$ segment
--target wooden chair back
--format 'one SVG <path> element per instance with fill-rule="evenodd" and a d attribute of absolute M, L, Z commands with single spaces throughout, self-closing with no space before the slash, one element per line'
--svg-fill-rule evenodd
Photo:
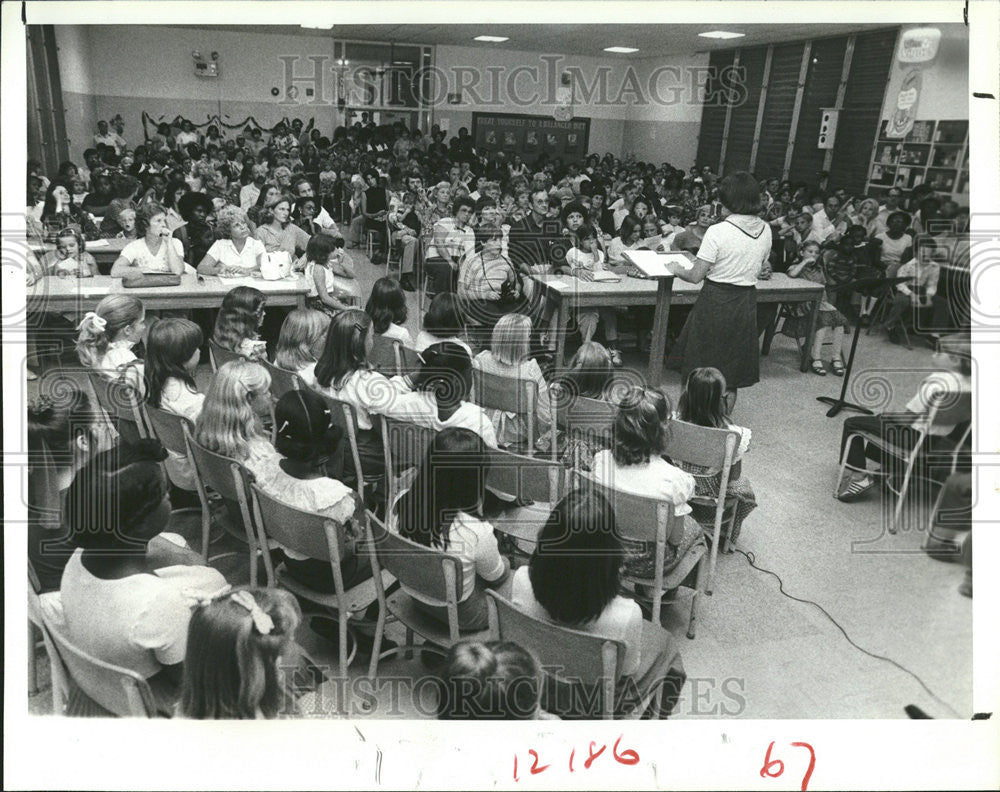
<path fill-rule="evenodd" d="M 336 426 L 341 430 L 342 436 L 346 438 L 349 444 L 354 469 L 357 493 L 363 498 L 365 493 L 365 481 L 362 469 L 358 439 L 358 424 L 356 407 L 348 402 L 333 397 L 319 390 L 321 396 L 330 408 L 332 424 Z"/>
<path fill-rule="evenodd" d="M 372 350 L 369 356 L 369 361 L 374 368 L 388 378 L 399 374 L 397 356 L 395 348 L 396 340 L 382 335 L 375 335 Z"/>
<path fill-rule="evenodd" d="M 536 435 L 535 420 L 538 397 L 538 386 L 536 381 L 503 376 L 473 367 L 473 388 L 472 401 L 484 408 L 513 413 L 526 422 L 527 429 L 526 448 L 532 454 Z"/>
<path fill-rule="evenodd" d="M 221 366 L 228 362 L 240 359 L 244 357 L 236 352 L 227 349 L 221 346 L 213 340 L 209 339 L 209 354 L 210 362 L 213 372 L 216 373 Z"/>
<path fill-rule="evenodd" d="M 110 379 L 95 371 L 87 371 L 88 378 L 99 404 L 125 439 L 130 442 L 139 439 L 149 437 L 150 431 L 144 420 L 138 396 L 134 389 L 124 378 Z"/>
<path fill-rule="evenodd" d="M 600 692 L 600 710 L 604 719 L 612 719 L 614 714 L 615 688 L 624 660 L 626 648 L 624 642 L 605 638 L 537 619 L 521 611 L 495 591 L 487 590 L 492 639 L 513 642 L 532 653 L 547 673 L 547 684 L 551 682 L 596 687 Z"/>
<path fill-rule="evenodd" d="M 457 604 L 461 596 L 463 583 L 461 562 L 458 556 L 419 544 L 385 528 L 384 524 L 369 512 L 366 531 L 373 562 L 373 575 L 380 604 L 384 607 L 386 596 L 382 582 L 382 571 L 388 572 L 402 585 L 418 593 L 434 604 L 447 608 L 449 617 L 449 633 L 453 642 L 459 640 L 460 634 L 458 622 Z"/>
<path fill-rule="evenodd" d="M 704 427 L 679 420 L 671 420 L 668 427 L 665 454 L 672 460 L 706 468 L 712 471 L 706 474 L 693 474 L 696 478 L 720 476 L 719 495 L 714 501 L 715 511 L 713 537 L 706 590 L 711 595 L 728 488 L 740 440 L 740 433 L 733 429 Z M 704 502 L 712 506 L 711 499 L 695 497 L 692 502 Z"/>
<path fill-rule="evenodd" d="M 275 402 L 279 399 L 286 393 L 293 390 L 302 390 L 306 387 L 300 376 L 296 373 L 281 368 L 265 360 L 260 361 L 271 377 L 270 392 Z"/>
<path fill-rule="evenodd" d="M 248 543 L 250 555 L 250 586 L 257 586 L 257 561 L 259 545 L 258 529 L 251 513 L 249 487 L 252 477 L 242 464 L 234 459 L 210 450 L 199 444 L 189 432 L 186 437 L 190 456 L 194 463 L 197 487 L 202 505 L 203 516 L 212 514 L 207 492 L 210 488 L 224 499 L 237 504 L 245 532 L 229 531 L 237 538 Z M 263 555 L 266 570 L 270 576 L 270 555 L 265 551 Z M 203 518 L 203 542 L 207 552 L 207 538 L 204 534 L 207 529 L 207 521 Z"/>
<path fill-rule="evenodd" d="M 394 504 L 413 480 L 414 472 L 423 462 L 436 434 L 436 430 L 406 421 L 381 416 L 381 424 L 383 433 L 385 466 L 387 482 L 387 514 L 391 514 Z"/>
<path fill-rule="evenodd" d="M 185 430 L 192 435 L 194 431 L 194 426 L 187 418 L 160 408 L 147 406 L 146 412 L 153 434 L 167 450 L 187 457 L 188 451 L 185 436 Z"/>
<path fill-rule="evenodd" d="M 151 690 L 147 681 L 134 671 L 105 662 L 91 656 L 77 647 L 62 633 L 61 629 L 51 624 L 43 612 L 43 634 L 52 655 L 56 656 L 65 669 L 67 675 L 83 693 L 104 709 L 120 717 L 156 717 L 156 708 Z"/>

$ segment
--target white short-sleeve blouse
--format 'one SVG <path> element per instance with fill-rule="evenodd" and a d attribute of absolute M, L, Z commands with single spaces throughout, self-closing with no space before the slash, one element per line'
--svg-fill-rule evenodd
<path fill-rule="evenodd" d="M 759 274 L 770 253 L 772 240 L 770 225 L 756 216 L 734 214 L 708 228 L 696 257 L 712 264 L 706 278 L 715 282 L 744 286 L 755 286 Z"/>

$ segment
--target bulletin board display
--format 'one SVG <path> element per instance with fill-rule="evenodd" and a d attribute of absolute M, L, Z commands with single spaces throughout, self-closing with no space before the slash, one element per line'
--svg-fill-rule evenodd
<path fill-rule="evenodd" d="M 968 142 L 969 122 L 965 120 L 924 120 L 915 122 L 909 134 L 902 140 L 886 137 L 887 121 L 883 120 L 873 152 L 868 181 L 868 195 L 881 196 L 893 185 L 907 191 L 921 184 L 928 184 L 938 192 L 949 195 L 956 200 L 967 204 L 969 196 L 969 149 Z"/>
<path fill-rule="evenodd" d="M 508 156 L 518 154 L 527 162 L 533 162 L 542 152 L 549 157 L 557 157 L 579 159 L 587 154 L 589 144 L 590 118 L 577 118 L 567 121 L 557 121 L 551 117 L 520 114 L 486 113 L 473 112 L 472 117 L 472 135 L 476 149 L 490 153 L 502 151 Z"/>

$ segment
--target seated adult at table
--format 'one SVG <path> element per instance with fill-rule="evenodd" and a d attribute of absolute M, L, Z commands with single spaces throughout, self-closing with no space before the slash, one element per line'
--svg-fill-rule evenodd
<path fill-rule="evenodd" d="M 180 240 L 184 248 L 184 261 L 200 262 L 215 240 L 215 231 L 207 220 L 214 210 L 213 202 L 205 193 L 188 191 L 177 200 L 177 211 L 185 224 L 174 230 L 174 238 Z M 168 226 L 170 225 L 168 214 Z"/>
<path fill-rule="evenodd" d="M 292 200 L 288 195 L 280 194 L 267 203 L 260 215 L 261 224 L 257 227 L 255 237 L 263 243 L 267 253 L 287 252 L 291 261 L 295 261 L 304 253 L 309 241 L 309 234 L 291 222 L 291 210 Z"/>
<path fill-rule="evenodd" d="M 685 251 L 697 254 L 708 228 L 712 226 L 715 221 L 711 205 L 706 204 L 698 208 L 695 222 L 688 225 L 685 229 L 674 236 L 670 244 L 672 250 L 679 251 Z"/>
<path fill-rule="evenodd" d="M 463 196 L 456 199 L 452 205 L 452 215 L 437 221 L 434 225 L 433 236 L 426 254 L 425 269 L 431 281 L 428 287 L 428 292 L 434 294 L 453 292 L 457 281 L 460 263 L 463 257 L 474 249 L 474 233 L 469 224 L 475 205 L 471 199 Z"/>
<path fill-rule="evenodd" d="M 116 196 L 110 174 L 106 169 L 93 172 L 91 183 L 91 190 L 83 200 L 81 208 L 92 215 L 99 217 L 104 216 L 111 202 Z"/>
<path fill-rule="evenodd" d="M 523 219 L 512 224 L 509 234 L 509 249 L 512 262 L 520 268 L 536 272 L 546 272 L 557 257 L 562 262 L 568 249 L 568 243 L 561 233 L 561 221 L 548 218 L 550 199 L 546 189 L 534 189 L 530 196 L 530 211 Z"/>
<path fill-rule="evenodd" d="M 624 250 L 635 250 L 640 244 L 642 240 L 642 222 L 630 215 L 625 217 L 621 224 L 619 235 L 610 241 L 607 247 L 608 264 L 615 265 L 626 263 L 624 256 Z"/>
<path fill-rule="evenodd" d="M 56 234 L 65 228 L 71 227 L 79 229 L 86 239 L 92 240 L 98 238 L 98 230 L 88 213 L 74 203 L 70 189 L 67 185 L 54 180 L 48 187 L 41 215 L 41 225 L 47 241 L 54 241 Z"/>
<path fill-rule="evenodd" d="M 317 227 L 320 232 L 336 237 L 343 237 L 336 223 L 315 195 L 315 191 L 312 183 L 306 176 L 300 176 L 292 181 L 292 190 L 297 203 L 301 203 L 306 199 L 314 199 L 317 211 L 312 220 L 312 224 Z"/>
<path fill-rule="evenodd" d="M 531 311 L 525 294 L 521 275 L 502 251 L 503 236 L 500 227 L 482 225 L 476 229 L 474 253 L 464 257 L 460 266 L 457 295 L 468 326 L 491 330 L 500 318 L 508 313 L 523 313 L 530 316 Z"/>
<path fill-rule="evenodd" d="M 264 243 L 250 236 L 250 224 L 245 212 L 237 206 L 226 206 L 216 214 L 216 233 L 219 238 L 211 246 L 198 265 L 198 273 L 204 275 L 215 275 L 235 277 L 252 275 L 259 272 L 265 251 Z"/>
<path fill-rule="evenodd" d="M 137 238 L 136 225 L 136 209 L 130 200 L 118 198 L 112 201 L 100 226 L 100 238 L 110 238 L 133 239 Z"/>
<path fill-rule="evenodd" d="M 142 274 L 169 273 L 180 275 L 184 273 L 184 249 L 180 240 L 172 237 L 166 218 L 166 211 L 161 205 L 149 203 L 139 209 L 136 214 L 136 225 L 137 239 L 126 245 L 112 267 L 110 273 L 112 277 L 128 277 Z"/>

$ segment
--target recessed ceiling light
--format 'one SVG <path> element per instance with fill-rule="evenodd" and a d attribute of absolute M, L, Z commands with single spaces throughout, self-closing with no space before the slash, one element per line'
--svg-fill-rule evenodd
<path fill-rule="evenodd" d="M 697 34 L 701 37 L 717 39 L 730 39 L 743 37 L 747 34 L 735 32 L 718 30 L 716 31 L 710 31 Z"/>
<path fill-rule="evenodd" d="M 483 42 L 498 43 L 508 41 L 509 37 L 496 36 L 486 35 L 474 36 L 474 40 Z"/>
<path fill-rule="evenodd" d="M 629 54 L 637 52 L 638 48 L 627 47 L 617 46 L 613 46 L 604 48 L 604 51 L 608 52 L 625 54 Z"/>
<path fill-rule="evenodd" d="M 328 30 L 332 29 L 335 26 L 332 24 L 308 23 L 304 23 L 300 25 L 303 28 L 313 29 Z"/>

